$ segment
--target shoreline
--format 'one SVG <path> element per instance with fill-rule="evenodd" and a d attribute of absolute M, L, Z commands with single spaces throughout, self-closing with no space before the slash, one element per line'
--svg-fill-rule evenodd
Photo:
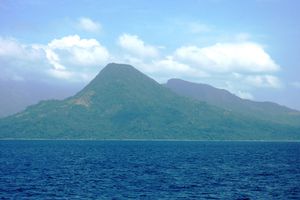
<path fill-rule="evenodd" d="M 17 138 L 19 139 L 11 138 L 2 138 L 4 139 L 0 139 L 0 141 L 92 141 L 103 141 L 120 142 L 124 141 L 124 142 L 128 141 L 127 142 L 133 141 L 131 142 L 263 142 L 276 142 L 280 143 L 284 142 L 289 143 L 294 143 L 292 142 L 299 143 L 300 141 L 300 140 L 199 140 L 181 139 L 183 140 L 177 139 L 47 139 L 33 138 L 29 139 L 25 138 Z"/>

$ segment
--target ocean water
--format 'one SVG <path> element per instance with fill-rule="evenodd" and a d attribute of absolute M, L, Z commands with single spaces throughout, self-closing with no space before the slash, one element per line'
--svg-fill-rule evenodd
<path fill-rule="evenodd" d="M 292 142 L 198 142 L 134 141 L 0 141 L 0 199 L 300 199 L 300 143 Z"/>

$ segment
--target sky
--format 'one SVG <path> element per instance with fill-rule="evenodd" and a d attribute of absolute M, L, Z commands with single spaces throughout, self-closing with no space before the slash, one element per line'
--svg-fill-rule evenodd
<path fill-rule="evenodd" d="M 171 78 L 180 78 L 188 81 L 211 84 L 216 87 L 226 89 L 242 98 L 260 101 L 271 101 L 300 110 L 300 0 L 175 0 L 169 1 L 153 0 L 149 1 L 143 0 L 81 0 L 77 1 L 67 0 L 0 0 L 0 80 L 8 80 L 21 82 L 32 81 L 52 83 L 60 83 L 68 85 L 85 85 L 108 63 L 113 62 L 130 64 L 162 84 Z"/>

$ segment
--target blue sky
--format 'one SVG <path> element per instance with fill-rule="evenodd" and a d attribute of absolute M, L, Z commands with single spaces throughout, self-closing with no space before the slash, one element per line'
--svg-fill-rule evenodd
<path fill-rule="evenodd" d="M 211 0 L 162 1 L 156 0 L 151 1 L 139 0 L 120 1 L 115 0 L 49 1 L 27 0 L 23 1 L 1 0 L 0 5 L 0 79 L 10 79 L 16 81 L 25 81 L 32 80 L 54 82 L 61 82 L 67 84 L 85 84 L 89 81 L 109 62 L 122 62 L 132 64 L 140 70 L 160 82 L 164 82 L 168 79 L 175 77 L 197 82 L 209 83 L 214 86 L 227 89 L 241 97 L 262 101 L 263 100 L 274 101 L 300 110 L 300 68 L 299 64 L 300 42 L 300 2 L 296 0 Z"/>

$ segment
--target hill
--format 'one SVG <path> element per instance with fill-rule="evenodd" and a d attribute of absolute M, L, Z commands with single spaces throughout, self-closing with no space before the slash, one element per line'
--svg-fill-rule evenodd
<path fill-rule="evenodd" d="M 278 104 L 271 102 L 259 102 L 243 99 L 223 89 L 219 89 L 206 84 L 188 82 L 180 79 L 170 79 L 164 86 L 170 89 L 174 92 L 180 95 L 188 97 L 205 102 L 211 105 L 218 106 L 218 107 L 233 111 L 237 113 L 251 117 L 269 121 L 277 123 L 290 125 L 295 126 L 300 126 L 300 112 Z"/>
<path fill-rule="evenodd" d="M 25 111 L 0 120 L 0 138 L 51 139 L 165 139 L 214 140 L 287 140 L 300 139 L 300 127 L 288 125 L 242 115 L 234 111 L 207 104 L 207 103 L 181 96 L 166 88 L 129 65 L 111 63 L 106 66 L 85 88 L 75 95 L 64 100 L 43 101 L 36 105 L 28 107 Z"/>

